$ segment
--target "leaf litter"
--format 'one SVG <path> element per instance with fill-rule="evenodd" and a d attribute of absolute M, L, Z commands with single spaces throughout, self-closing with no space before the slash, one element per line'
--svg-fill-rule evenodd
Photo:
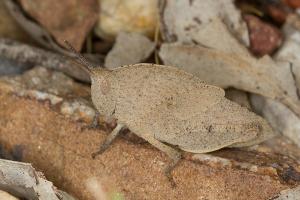
<path fill-rule="evenodd" d="M 285 85 L 294 80 L 293 79 L 288 62 L 285 67 L 280 66 L 268 56 L 257 59 L 252 56 L 245 47 L 240 44 L 230 33 L 227 28 L 221 20 L 217 18 L 200 31 L 197 38 L 202 42 L 198 45 L 186 45 L 178 43 L 169 44 L 165 43 L 161 46 L 160 55 L 165 64 L 176 66 L 197 76 L 209 83 L 215 85 L 225 88 L 232 87 L 267 97 L 279 101 L 288 107 L 299 116 L 300 114 L 300 105 L 298 101 L 295 88 L 286 88 Z M 287 80 L 284 76 L 290 76 Z"/>
<path fill-rule="evenodd" d="M 57 189 L 53 186 L 52 182 L 46 180 L 42 173 L 37 171 L 33 168 L 31 164 L 19 162 L 0 159 L 0 189 L 9 192 L 9 193 L 21 198 L 31 199 L 46 200 L 76 200 L 66 193 Z"/>

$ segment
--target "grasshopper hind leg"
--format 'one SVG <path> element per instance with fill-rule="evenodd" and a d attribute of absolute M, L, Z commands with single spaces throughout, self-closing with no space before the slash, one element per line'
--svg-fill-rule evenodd
<path fill-rule="evenodd" d="M 173 187 L 177 186 L 176 185 L 172 176 L 172 171 L 176 166 L 180 160 L 181 160 L 182 156 L 181 152 L 172 147 L 169 146 L 154 138 L 154 136 L 147 134 L 148 135 L 143 135 L 137 134 L 141 137 L 147 141 L 161 151 L 167 154 L 172 160 L 172 162 L 165 168 L 164 172 L 166 176 L 169 180 L 172 186 Z"/>
<path fill-rule="evenodd" d="M 92 157 L 93 159 L 98 155 L 103 153 L 109 146 L 113 141 L 119 134 L 121 131 L 125 126 L 122 124 L 117 124 L 117 125 L 111 133 L 106 137 L 104 142 L 101 145 L 97 152 L 92 153 Z"/>

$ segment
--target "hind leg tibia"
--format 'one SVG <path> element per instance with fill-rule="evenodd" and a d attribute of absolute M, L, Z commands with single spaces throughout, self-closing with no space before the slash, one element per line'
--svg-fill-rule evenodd
<path fill-rule="evenodd" d="M 178 162 L 181 158 L 182 157 L 181 152 L 165 144 L 154 138 L 154 136 L 150 135 L 138 135 L 141 136 L 143 138 L 158 149 L 167 154 L 172 160 L 172 161 L 165 169 L 165 174 L 168 178 L 173 186 L 175 185 L 172 175 L 172 171 L 176 166 Z"/>
<path fill-rule="evenodd" d="M 123 124 L 117 124 L 117 125 L 111 133 L 106 137 L 104 142 L 101 145 L 98 151 L 97 151 L 92 154 L 92 158 L 94 158 L 98 155 L 104 152 L 109 146 L 112 142 L 117 136 L 120 132 L 124 126 Z"/>

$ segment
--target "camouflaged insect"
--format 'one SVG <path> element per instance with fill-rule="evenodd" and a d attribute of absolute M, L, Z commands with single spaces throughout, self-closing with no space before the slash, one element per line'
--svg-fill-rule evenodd
<path fill-rule="evenodd" d="M 139 64 L 124 66 L 111 70 L 89 67 L 81 56 L 81 61 L 91 77 L 91 92 L 92 100 L 97 110 L 103 115 L 112 117 L 118 120 L 118 126 L 109 134 L 99 150 L 94 156 L 104 151 L 112 141 L 118 134 L 123 127 L 126 127 L 137 135 L 144 139 L 154 146 L 167 154 L 173 161 L 166 170 L 167 174 L 176 164 L 181 157 L 180 149 L 188 152 L 201 153 L 214 151 L 224 147 L 240 147 L 253 145 L 261 142 L 272 136 L 272 130 L 268 124 L 264 119 L 243 107 L 229 100 L 224 97 L 225 93 L 223 89 L 215 86 L 208 85 L 198 78 L 175 67 L 152 64 Z"/>

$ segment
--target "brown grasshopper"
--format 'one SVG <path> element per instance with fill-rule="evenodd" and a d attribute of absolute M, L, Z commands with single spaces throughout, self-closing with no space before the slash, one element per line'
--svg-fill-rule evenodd
<path fill-rule="evenodd" d="M 208 85 L 193 75 L 185 72 L 174 67 L 152 64 L 137 64 L 124 66 L 110 70 L 98 67 L 94 68 L 87 62 L 85 58 L 76 52 L 71 45 L 67 43 L 68 47 L 74 52 L 85 70 L 90 74 L 92 83 L 91 88 L 91 95 L 93 103 L 98 111 L 103 115 L 117 119 L 117 127 L 108 135 L 98 151 L 93 154 L 93 157 L 101 153 L 110 145 L 113 140 L 119 133 L 122 128 L 126 127 L 137 135 L 144 139 L 157 148 L 165 153 L 172 159 L 172 163 L 166 168 L 166 174 L 170 179 L 172 170 L 181 157 L 181 150 L 196 153 L 201 153 L 214 151 L 224 147 L 238 147 L 254 145 L 268 138 L 272 135 L 272 131 L 266 120 L 224 97 L 225 93 L 223 89 L 215 86 Z"/>

